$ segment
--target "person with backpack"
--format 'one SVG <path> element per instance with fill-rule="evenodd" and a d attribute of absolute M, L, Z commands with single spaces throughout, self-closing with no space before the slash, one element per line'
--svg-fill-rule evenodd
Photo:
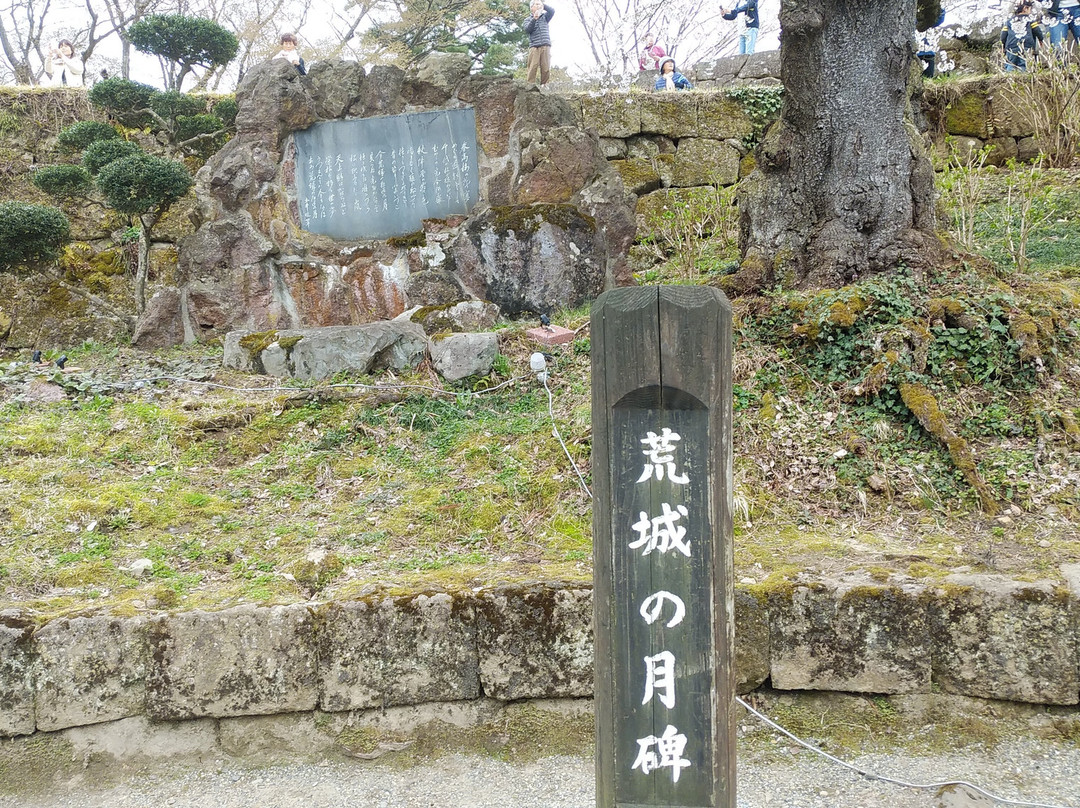
<path fill-rule="evenodd" d="M 760 26 L 758 7 L 758 0 L 747 0 L 737 5 L 730 11 L 726 11 L 723 6 L 720 7 L 722 18 L 726 20 L 735 20 L 741 12 L 746 14 L 745 27 L 739 38 L 739 54 L 754 54 Z"/>
<path fill-rule="evenodd" d="M 1006 20 L 1000 34 L 1000 40 L 1005 50 L 1005 71 L 1027 71 L 1027 56 L 1036 52 L 1037 44 L 1044 41 L 1045 36 L 1033 13 L 1033 3 L 1029 0 L 1021 0 L 1016 7 L 1013 16 Z"/>

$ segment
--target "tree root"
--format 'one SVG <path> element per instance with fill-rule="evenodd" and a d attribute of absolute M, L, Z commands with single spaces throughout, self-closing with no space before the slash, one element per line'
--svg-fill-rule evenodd
<path fill-rule="evenodd" d="M 989 487 L 978 472 L 974 455 L 966 440 L 959 436 L 949 425 L 934 396 L 925 386 L 916 384 L 901 384 L 899 390 L 903 402 L 916 417 L 921 425 L 947 448 L 952 462 L 975 491 L 983 511 L 990 515 L 998 514 L 1000 507 Z"/>

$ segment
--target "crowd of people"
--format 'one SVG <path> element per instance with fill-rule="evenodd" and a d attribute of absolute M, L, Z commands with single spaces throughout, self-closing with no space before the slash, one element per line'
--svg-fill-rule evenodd
<path fill-rule="evenodd" d="M 1037 55 L 1040 47 L 1046 45 L 1048 38 L 1050 48 L 1059 53 L 1069 44 L 1070 40 L 1075 43 L 1080 42 L 1080 0 L 1054 0 L 1040 4 L 1029 0 L 1020 0 L 1003 26 L 1000 35 L 1000 41 L 1005 52 L 1005 71 L 1025 71 L 1031 58 Z"/>
<path fill-rule="evenodd" d="M 1000 32 L 1005 71 L 1025 71 L 1030 59 L 1038 54 L 1039 48 L 1048 46 L 1058 53 L 1071 44 L 1080 43 L 1080 0 L 1017 0 Z M 543 84 L 549 82 L 551 65 L 550 55 L 552 42 L 549 24 L 556 10 L 542 0 L 531 0 L 529 16 L 524 21 L 523 28 L 528 37 L 527 82 Z M 653 34 L 646 33 L 638 62 L 640 71 L 657 70 L 655 85 L 656 91 L 693 89 L 691 83 L 677 68 L 675 60 L 659 43 Z M 84 66 L 71 41 L 63 39 L 47 52 L 44 64 L 44 83 L 55 86 L 82 85 Z M 721 5 L 720 12 L 723 20 L 736 21 L 743 15 L 738 41 L 738 54 L 751 54 L 755 52 L 760 26 L 759 0 L 741 0 L 729 9 Z M 945 23 L 944 10 L 933 29 L 919 34 L 917 54 L 924 64 L 924 76 L 933 77 L 937 69 L 936 29 Z M 280 36 L 280 51 L 272 58 L 288 60 L 302 76 L 306 73 L 305 64 L 297 49 L 298 40 L 296 34 L 286 33 Z"/>

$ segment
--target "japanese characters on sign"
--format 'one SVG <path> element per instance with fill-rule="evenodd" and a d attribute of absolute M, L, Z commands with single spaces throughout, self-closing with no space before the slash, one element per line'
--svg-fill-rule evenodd
<path fill-rule="evenodd" d="M 478 168 L 474 110 L 463 109 L 320 123 L 296 135 L 296 187 L 301 227 L 307 230 L 339 238 L 383 238 L 415 232 L 425 219 L 467 213 L 478 199 Z"/>
<path fill-rule="evenodd" d="M 679 286 L 611 290 L 598 299 L 592 309 L 594 485 L 594 602 L 597 804 L 601 808 L 735 808 L 734 683 L 731 503 L 731 305 L 715 290 Z"/>
<path fill-rule="evenodd" d="M 628 549 L 639 550 L 642 558 L 654 552 L 691 557 L 691 541 L 687 538 L 688 526 L 679 522 L 690 513 L 684 504 L 672 506 L 666 499 L 660 503 L 660 513 L 656 514 L 640 511 L 638 520 L 631 527 L 639 536 L 628 544 Z M 668 723 L 661 735 L 651 734 L 637 740 L 638 749 L 631 768 L 647 775 L 658 769 L 669 768 L 672 781 L 677 783 L 684 768 L 693 765 L 683 754 L 689 739 L 676 727 Z M 651 430 L 640 440 L 645 461 L 637 484 L 667 481 L 670 486 L 686 486 L 690 481 L 687 475 L 678 471 L 675 459 L 677 445 L 683 437 L 665 426 L 659 434 Z M 653 655 L 644 657 L 643 707 L 655 699 L 668 710 L 676 708 L 676 656 L 669 650 L 663 650 Z M 646 625 L 652 625 L 662 614 L 665 604 L 669 604 L 672 613 L 666 624 L 669 629 L 678 626 L 685 619 L 686 609 L 684 596 L 659 589 L 644 599 L 638 612 Z"/>

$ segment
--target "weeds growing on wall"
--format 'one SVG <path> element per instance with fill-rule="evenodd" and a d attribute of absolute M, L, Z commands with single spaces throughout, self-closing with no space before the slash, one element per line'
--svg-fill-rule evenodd
<path fill-rule="evenodd" d="M 1059 52 L 1052 48 L 1042 48 L 1037 59 L 1032 59 L 1030 70 L 1016 77 L 1013 87 L 1018 97 L 1018 106 L 1030 115 L 1036 137 L 1052 168 L 1069 168 L 1080 153 L 1080 67 L 1071 55 Z"/>
<path fill-rule="evenodd" d="M 737 258 L 737 209 L 734 204 L 735 186 L 715 186 L 669 191 L 665 204 L 649 209 L 645 216 L 645 232 L 640 239 L 653 261 L 671 263 L 683 280 L 692 280 L 717 271 L 719 264 Z"/>

